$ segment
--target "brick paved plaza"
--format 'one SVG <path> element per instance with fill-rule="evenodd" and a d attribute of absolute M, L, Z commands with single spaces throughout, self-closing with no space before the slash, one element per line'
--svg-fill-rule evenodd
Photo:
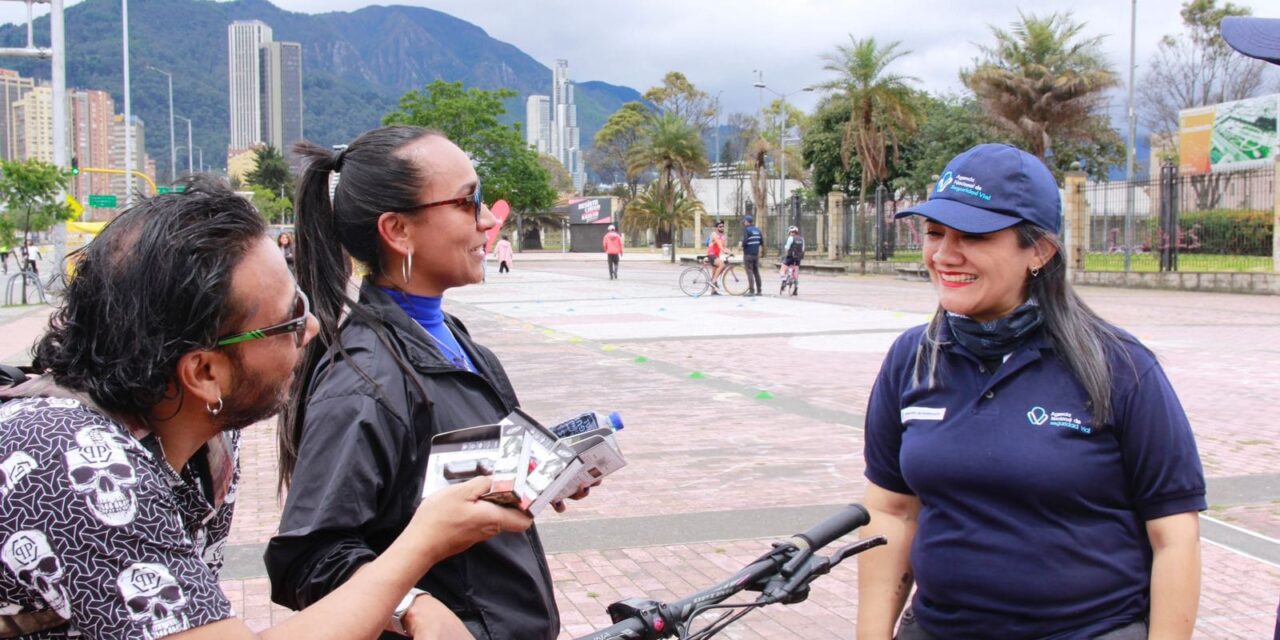
<path fill-rule="evenodd" d="M 603 607 L 622 597 L 676 598 L 721 580 L 766 549 L 770 541 L 806 527 L 863 494 L 862 417 L 870 386 L 890 341 L 904 328 L 926 321 L 936 301 L 928 284 L 881 277 L 804 275 L 798 298 L 685 298 L 676 287 L 677 266 L 626 256 L 619 281 L 608 281 L 603 257 L 518 256 L 512 274 L 491 273 L 488 284 L 449 292 L 445 306 L 502 358 L 528 412 L 549 421 L 587 409 L 620 410 L 628 425 L 618 438 L 631 464 L 563 515 L 546 511 L 540 518 L 568 639 L 609 623 Z M 1280 299 L 1275 297 L 1091 288 L 1082 293 L 1100 314 L 1143 339 L 1159 355 L 1193 422 L 1210 486 L 1210 509 L 1202 520 L 1204 579 L 1197 638 L 1270 638 L 1280 589 L 1280 426 L 1271 411 L 1280 404 Z M 260 627 L 289 613 L 269 604 L 260 555 L 278 520 L 273 422 L 246 431 L 242 480 L 223 587 L 251 626 Z M 721 638 L 852 638 L 856 606 L 856 568 L 851 561 L 816 583 L 809 602 L 752 613 Z M 8 309 L 0 314 L 0 352 L 8 362 L 20 361 L 48 311 Z M 776 290 L 776 277 L 766 273 L 766 291 Z"/>

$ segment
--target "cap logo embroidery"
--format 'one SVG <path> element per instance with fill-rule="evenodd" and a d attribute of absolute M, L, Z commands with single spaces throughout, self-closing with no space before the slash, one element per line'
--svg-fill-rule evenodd
<path fill-rule="evenodd" d="M 947 187 L 952 184 L 954 178 L 952 172 L 948 171 L 942 175 L 937 184 L 936 191 L 940 193 L 946 190 Z"/>
<path fill-rule="evenodd" d="M 984 192 L 983 187 L 977 183 L 974 177 L 960 174 L 956 176 L 953 184 L 949 187 L 952 192 L 964 194 L 980 198 L 985 201 L 990 201 L 993 197 L 989 194 Z"/>

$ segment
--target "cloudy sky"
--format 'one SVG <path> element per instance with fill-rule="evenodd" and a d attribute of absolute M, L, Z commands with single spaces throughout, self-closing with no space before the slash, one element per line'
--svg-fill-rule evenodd
<path fill-rule="evenodd" d="M 1008 0 L 647 0 L 638 3 L 603 0 L 411 0 L 401 3 L 432 8 L 475 23 L 494 37 L 513 44 L 548 66 L 557 58 L 568 59 L 574 80 L 601 80 L 643 90 L 657 83 L 666 71 L 679 70 L 712 95 L 721 93 L 727 111 L 755 111 L 760 93 L 752 87 L 758 69 L 769 88 L 786 94 L 830 78 L 822 69 L 821 55 L 854 38 L 873 36 L 884 42 L 900 41 L 909 52 L 891 69 L 918 78 L 922 87 L 935 92 L 961 91 L 958 70 L 971 64 L 978 51 L 975 43 L 990 43 L 990 25 L 1005 26 L 1017 19 L 1020 6 L 1042 13 L 1071 10 L 1090 35 L 1106 35 L 1103 47 L 1116 70 L 1123 73 L 1129 59 L 1130 3 L 1119 0 L 1042 0 L 1020 3 Z M 1144 69 L 1162 35 L 1181 33 L 1180 0 L 1138 0 L 1136 45 L 1138 70 Z M 373 3 L 363 0 L 272 0 L 286 10 L 311 13 L 353 10 Z M 1280 17 L 1280 6 L 1272 0 L 1231 0 L 1266 17 Z M 22 2 L 0 2 L 0 20 L 18 21 L 26 14 Z M 819 97 L 817 93 L 798 93 L 790 99 L 807 111 Z M 1123 91 L 1118 91 L 1116 110 L 1122 112 Z"/>

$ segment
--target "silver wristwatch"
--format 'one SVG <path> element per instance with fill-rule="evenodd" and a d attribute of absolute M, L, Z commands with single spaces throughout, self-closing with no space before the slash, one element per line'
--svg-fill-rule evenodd
<path fill-rule="evenodd" d="M 428 594 L 424 590 L 416 588 L 412 588 L 401 600 L 397 605 L 392 614 L 390 624 L 390 629 L 395 632 L 405 636 L 410 636 L 403 624 L 403 616 L 410 608 L 418 596 Z"/>

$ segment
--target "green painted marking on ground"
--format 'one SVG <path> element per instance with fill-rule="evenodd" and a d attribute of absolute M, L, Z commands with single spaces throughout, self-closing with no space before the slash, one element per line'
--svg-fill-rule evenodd
<path fill-rule="evenodd" d="M 697 371 L 693 371 L 687 376 L 691 379 L 704 379 L 705 375 L 701 372 Z"/>
<path fill-rule="evenodd" d="M 637 356 L 634 360 L 635 363 L 639 363 L 641 364 L 649 362 L 649 358 L 642 356 Z"/>
<path fill-rule="evenodd" d="M 774 399 L 774 395 L 766 390 L 760 390 L 755 396 L 756 399 L 763 400 L 769 400 Z"/>

